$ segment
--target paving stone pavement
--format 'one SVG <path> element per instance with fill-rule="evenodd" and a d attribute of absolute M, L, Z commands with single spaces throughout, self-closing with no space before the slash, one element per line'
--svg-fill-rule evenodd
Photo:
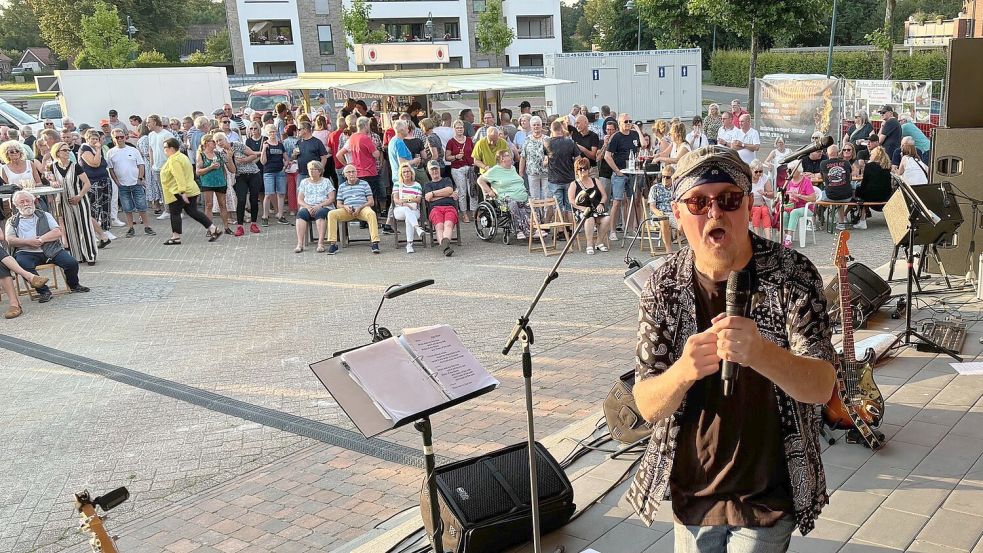
<path fill-rule="evenodd" d="M 392 247 L 392 237 L 383 237 L 383 255 L 371 256 L 365 244 L 353 244 L 336 256 L 292 252 L 293 227 L 277 225 L 238 239 L 226 236 L 211 245 L 189 224 L 182 247 L 164 247 L 157 238 L 120 239 L 101 253 L 98 265 L 81 270 L 91 294 L 58 296 L 47 305 L 27 304 L 22 318 L 0 323 L 0 333 L 342 428 L 354 428 L 307 367 L 336 350 L 367 342 L 366 330 L 385 286 L 433 277 L 438 284 L 385 303 L 379 320 L 392 330 L 435 323 L 449 323 L 502 383 L 500 390 L 433 418 L 437 453 L 458 459 L 522 440 L 525 429 L 518 352 L 506 359 L 499 353 L 516 317 L 523 313 L 553 261 L 522 246 L 478 242 L 466 227 L 465 243 L 451 259 L 420 247 L 412 256 Z M 324 550 L 353 538 L 416 501 L 422 470 L 363 455 L 5 350 L 0 350 L 0 434 L 5 444 L 0 460 L 7 469 L 0 474 L 0 551 L 57 551 L 80 546 L 71 511 L 71 494 L 86 486 L 96 494 L 126 484 L 134 496 L 113 513 L 113 527 L 129 550 L 206 551 Z M 544 437 L 594 413 L 616 376 L 632 367 L 637 300 L 621 282 L 623 249 L 591 256 L 573 251 L 533 316 L 537 434 Z M 857 259 L 875 267 L 888 260 L 891 244 L 880 216 L 850 242 Z M 822 233 L 804 250 L 828 276 L 833 237 Z M 382 438 L 416 448 L 420 437 L 403 428 Z"/>

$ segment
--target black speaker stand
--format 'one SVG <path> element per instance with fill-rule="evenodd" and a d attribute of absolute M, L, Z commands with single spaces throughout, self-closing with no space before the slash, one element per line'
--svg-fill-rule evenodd
<path fill-rule="evenodd" d="M 429 508 L 433 531 L 432 542 L 434 553 L 443 553 L 442 540 L 443 527 L 439 511 L 437 488 L 435 477 L 435 458 L 432 440 L 432 429 L 429 417 L 424 417 L 414 423 L 414 428 L 421 433 L 424 448 L 425 474 L 429 498 Z"/>

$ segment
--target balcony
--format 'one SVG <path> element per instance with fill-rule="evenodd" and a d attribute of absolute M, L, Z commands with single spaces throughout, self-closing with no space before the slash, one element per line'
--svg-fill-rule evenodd
<path fill-rule="evenodd" d="M 386 34 L 385 42 L 389 43 L 412 42 L 428 42 L 432 40 L 426 37 L 426 19 L 390 20 L 372 20 L 372 26 L 383 30 Z M 455 19 L 433 19 L 434 35 L 433 42 L 452 42 L 461 41 L 459 20 Z"/>
<path fill-rule="evenodd" d="M 522 16 L 516 17 L 516 37 L 519 39 L 555 39 L 553 27 L 553 19 L 551 15 L 545 16 Z"/>
<path fill-rule="evenodd" d="M 252 46 L 274 46 L 291 45 L 294 43 L 292 29 L 290 20 L 251 20 L 246 23 L 249 30 L 249 44 Z"/>

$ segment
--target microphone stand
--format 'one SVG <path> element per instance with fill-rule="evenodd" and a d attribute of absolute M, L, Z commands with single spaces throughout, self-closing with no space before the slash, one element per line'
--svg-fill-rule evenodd
<path fill-rule="evenodd" d="M 557 269 L 571 248 L 575 237 L 579 235 L 587 219 L 596 215 L 594 205 L 588 205 L 586 210 L 574 229 L 573 236 L 566 243 L 550 271 L 545 278 L 536 295 L 525 313 L 518 318 L 505 346 L 501 353 L 507 356 L 517 341 L 522 341 L 522 365 L 527 416 L 527 434 L 529 462 L 531 510 L 532 515 L 533 553 L 541 553 L 541 539 L 539 501 L 535 447 L 535 434 L 532 395 L 532 356 L 530 347 L 534 342 L 534 334 L 529 324 L 531 315 L 550 283 L 559 277 Z"/>

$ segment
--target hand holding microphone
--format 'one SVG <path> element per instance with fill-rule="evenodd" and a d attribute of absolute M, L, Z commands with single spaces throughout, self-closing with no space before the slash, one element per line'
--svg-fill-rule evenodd
<path fill-rule="evenodd" d="M 727 397 L 732 396 L 740 365 L 752 365 L 754 355 L 761 351 L 762 339 L 754 321 L 748 318 L 751 304 L 751 274 L 746 271 L 736 271 L 731 274 L 728 280 L 726 294 L 726 312 L 715 317 L 710 330 L 716 333 L 717 341 L 717 354 L 723 362 L 721 373 L 723 384 L 723 395 Z"/>

